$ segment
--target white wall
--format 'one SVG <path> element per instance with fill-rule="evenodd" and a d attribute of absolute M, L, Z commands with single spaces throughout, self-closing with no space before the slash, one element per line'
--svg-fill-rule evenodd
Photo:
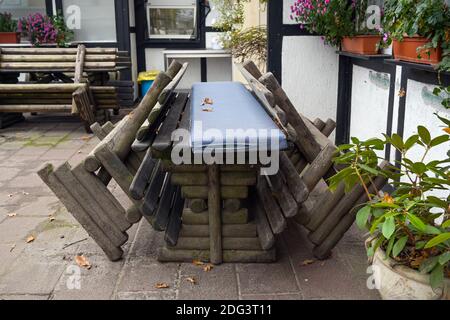
<path fill-rule="evenodd" d="M 320 37 L 312 36 L 292 36 L 283 38 L 282 59 L 282 84 L 288 95 L 298 110 L 306 116 L 313 120 L 318 117 L 324 120 L 331 119 L 336 119 L 337 107 L 338 67 L 338 56 L 333 48 L 324 45 Z"/>
<path fill-rule="evenodd" d="M 291 11 L 291 5 L 296 1 L 294 0 L 283 0 L 283 23 L 286 24 L 293 24 L 297 23 L 295 21 L 290 19 Z"/>

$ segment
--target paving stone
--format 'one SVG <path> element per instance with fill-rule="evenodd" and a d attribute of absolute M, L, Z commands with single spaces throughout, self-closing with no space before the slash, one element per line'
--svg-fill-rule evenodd
<path fill-rule="evenodd" d="M 253 295 L 242 295 L 241 298 L 243 300 L 266 301 L 267 300 L 302 300 L 302 298 L 301 294 L 288 294 L 268 295 L 262 295 L 257 294 Z"/>
<path fill-rule="evenodd" d="M 20 171 L 19 169 L 2 167 L 4 168 L 0 168 L 0 181 L 5 182 L 3 181 L 8 181 L 14 178 Z"/>
<path fill-rule="evenodd" d="M 196 266 L 192 264 L 182 264 L 181 267 L 179 290 L 178 299 L 183 300 L 238 300 L 237 279 L 235 270 L 235 266 L 231 264 L 216 266 L 209 272 L 205 272 L 202 266 Z M 188 281 L 187 278 L 193 278 L 198 282 L 195 285 Z"/>
<path fill-rule="evenodd" d="M 37 197 L 33 202 L 25 204 L 19 207 L 15 212 L 20 216 L 38 216 L 47 217 L 50 215 L 54 215 L 59 209 L 62 205 L 58 199 L 54 196 L 43 196 L 41 197 Z"/>
<path fill-rule="evenodd" d="M 52 148 L 47 152 L 39 158 L 39 159 L 43 161 L 62 160 L 66 160 L 76 153 L 76 150 L 72 149 L 56 149 Z"/>
<path fill-rule="evenodd" d="M 43 186 L 45 185 L 44 183 L 37 174 L 37 173 L 32 172 L 34 173 L 30 173 L 20 176 L 19 176 L 12 180 L 7 184 L 8 187 L 13 188 L 31 188 Z"/>
<path fill-rule="evenodd" d="M 174 288 L 178 280 L 178 264 L 164 264 L 156 263 L 151 259 L 141 257 L 139 258 L 131 258 L 126 264 L 124 268 L 122 277 L 119 282 L 118 287 L 118 293 L 123 292 L 139 292 L 141 291 L 152 292 L 156 291 L 156 285 L 159 283 L 166 283 L 172 288 Z"/>
<path fill-rule="evenodd" d="M 23 251 L 25 247 L 25 243 L 12 243 L 8 244 L 0 244 L 0 276 L 7 271 L 12 264 Z"/>
<path fill-rule="evenodd" d="M 0 233 L 1 237 L 0 239 L 0 243 L 6 244 L 10 244 L 25 240 L 30 234 L 44 219 L 43 218 L 29 217 L 25 218 L 17 217 L 9 218 L 3 221 L 0 225 Z"/>
<path fill-rule="evenodd" d="M 145 257 L 149 259 L 151 258 L 155 262 L 157 262 L 157 256 L 159 248 L 164 245 L 164 233 L 156 232 L 147 221 L 143 219 L 137 231 L 136 242 L 130 254 L 135 257 Z"/>
<path fill-rule="evenodd" d="M 22 295 L 0 295 L 0 300 L 6 300 L 15 301 L 13 300 L 22 301 L 30 301 L 47 300 L 49 299 L 49 295 L 33 295 L 26 294 Z"/>
<path fill-rule="evenodd" d="M 23 148 L 15 153 L 14 156 L 19 157 L 23 156 L 27 156 L 40 157 L 41 156 L 50 150 L 51 146 L 29 146 L 31 147 L 27 147 Z"/>
<path fill-rule="evenodd" d="M 110 262 L 106 257 L 100 256 L 87 256 L 86 257 L 92 266 L 91 269 L 79 268 L 75 262 L 69 263 L 69 264 L 55 288 L 54 292 L 52 296 L 52 300 L 108 300 L 112 297 L 117 279 L 123 266 L 123 262 Z M 75 277 L 79 274 L 80 275 L 79 282 L 80 287 L 74 286 L 74 281 L 78 281 Z"/>
<path fill-rule="evenodd" d="M 59 257 L 50 257 L 34 254 L 21 254 L 14 262 L 7 271 L 0 278 L 0 294 L 7 295 L 20 295 L 24 294 L 35 295 L 48 295 L 52 292 L 62 273 L 65 270 L 67 262 Z"/>
<path fill-rule="evenodd" d="M 2 150 L 13 151 L 17 151 L 23 147 L 24 146 L 24 142 L 22 141 L 9 141 L 11 142 L 6 142 L 0 145 L 0 149 Z"/>
<path fill-rule="evenodd" d="M 26 197 L 23 193 L 18 191 L 12 190 L 8 190 L 8 188 L 3 188 L 1 189 L 0 190 L 0 207 L 4 207 L 13 206 L 18 204 L 22 202 Z"/>
<path fill-rule="evenodd" d="M 237 264 L 237 269 L 240 291 L 241 294 L 264 294 L 287 293 L 298 293 L 299 291 L 293 271 L 285 247 L 278 241 L 278 262 L 270 264 Z"/>
<path fill-rule="evenodd" d="M 171 290 L 163 289 L 159 290 L 161 291 L 145 292 L 119 292 L 116 299 L 119 300 L 171 300 L 175 300 L 176 298 L 176 292 L 175 292 Z"/>

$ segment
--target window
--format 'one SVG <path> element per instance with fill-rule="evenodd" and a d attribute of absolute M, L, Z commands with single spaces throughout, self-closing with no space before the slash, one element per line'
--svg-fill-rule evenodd
<path fill-rule="evenodd" d="M 197 6 L 196 1 L 190 0 L 167 0 L 163 1 L 159 0 L 150 0 L 147 5 L 148 33 L 150 39 L 195 39 L 197 36 Z"/>
<path fill-rule="evenodd" d="M 115 7 L 114 1 L 108 0 L 62 0 L 63 10 L 67 26 L 74 31 L 75 35 L 74 42 L 116 42 L 117 40 L 116 30 Z"/>
<path fill-rule="evenodd" d="M 45 14 L 46 12 L 46 5 L 45 0 L 2 0 L 0 3 L 0 12 L 7 12 L 12 14 L 15 19 L 18 19 L 29 15 L 30 14 L 39 12 Z"/>

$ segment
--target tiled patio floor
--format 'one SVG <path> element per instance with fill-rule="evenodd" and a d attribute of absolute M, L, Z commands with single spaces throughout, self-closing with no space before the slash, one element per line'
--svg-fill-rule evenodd
<path fill-rule="evenodd" d="M 109 261 L 39 178 L 35 172 L 47 161 L 57 165 L 67 160 L 72 164 L 82 160 L 99 141 L 91 135 L 87 135 L 79 122 L 71 117 L 42 115 L 44 116 L 28 116 L 25 122 L 0 131 L 0 299 L 218 299 L 222 300 L 231 299 L 379 299 L 378 293 L 367 289 L 366 258 L 362 235 L 354 227 L 345 237 L 330 260 L 304 266 L 304 262 L 312 258 L 304 233 L 293 225 L 278 240 L 279 261 L 274 264 L 229 264 L 216 267 L 210 272 L 205 272 L 199 267 L 189 264 L 159 264 L 156 259 L 156 250 L 163 244 L 161 234 L 155 233 L 144 219 L 129 231 L 130 240 L 125 249 L 125 258 L 116 264 Z M 76 273 L 74 257 L 78 254 L 84 254 L 92 265 L 91 270 L 81 270 L 80 289 L 72 289 Z M 157 283 L 169 284 L 169 289 L 155 289 Z M 196 286 L 186 280 L 193 276 L 197 282 Z M 27 244 L 26 238 L 33 236 L 35 241 Z M 85 240 L 75 245 L 66 246 L 80 240 Z M 119 191 L 112 187 L 119 196 Z"/>

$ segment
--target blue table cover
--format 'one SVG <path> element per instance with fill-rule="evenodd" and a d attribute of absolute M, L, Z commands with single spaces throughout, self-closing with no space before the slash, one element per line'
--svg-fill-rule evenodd
<path fill-rule="evenodd" d="M 287 137 L 278 127 L 253 95 L 241 82 L 209 82 L 207 83 L 197 83 L 193 85 L 191 97 L 191 146 L 194 153 L 200 153 L 207 147 L 214 148 L 223 147 L 225 152 L 238 151 L 249 151 L 284 150 L 288 148 Z M 213 105 L 203 104 L 206 98 L 212 100 Z M 269 141 L 279 141 L 277 146 Z M 222 139 L 218 139 L 217 133 L 221 133 Z M 227 130 L 235 130 L 232 134 Z M 260 140 L 265 143 L 260 146 Z M 211 138 L 211 134 L 216 138 Z M 272 139 L 267 139 L 268 135 Z"/>

